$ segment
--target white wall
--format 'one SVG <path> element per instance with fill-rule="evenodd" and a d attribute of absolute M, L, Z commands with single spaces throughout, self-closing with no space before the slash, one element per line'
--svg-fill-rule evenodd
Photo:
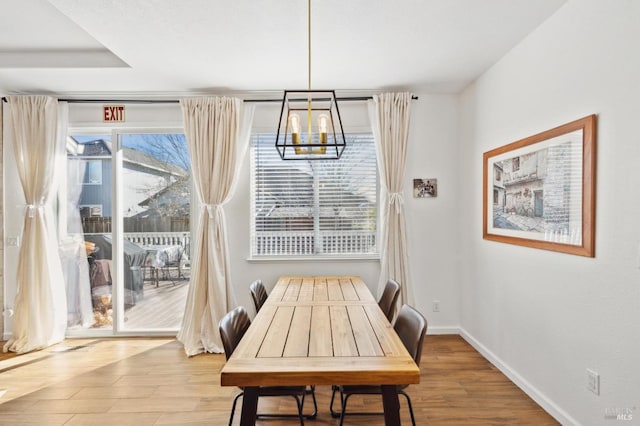
<path fill-rule="evenodd" d="M 459 201 L 458 191 L 460 171 L 458 167 L 458 97 L 447 95 L 432 95 L 419 93 L 419 98 L 413 105 L 411 130 L 404 190 L 411 272 L 416 306 L 427 318 L 429 333 L 456 333 L 459 323 L 459 278 L 460 262 L 457 243 L 458 228 L 457 213 L 463 206 Z M 413 198 L 413 178 L 436 178 L 438 186 L 436 198 Z M 440 312 L 433 312 L 432 304 L 434 300 L 439 300 Z"/>
<path fill-rule="evenodd" d="M 640 202 L 637 195 L 640 178 L 640 139 L 637 129 L 640 93 L 640 1 L 570 0 L 566 5 L 461 94 L 460 179 L 459 193 L 462 205 L 459 220 L 462 255 L 461 294 L 461 324 L 467 337 L 505 370 L 565 424 L 610 424 L 604 419 L 606 409 L 632 408 L 633 424 L 640 424 L 640 297 Z M 593 113 L 598 114 L 596 248 L 596 258 L 587 258 L 482 240 L 481 226 L 482 192 L 482 153 Z M 600 373 L 600 396 L 595 395 L 586 389 L 586 367 Z"/>

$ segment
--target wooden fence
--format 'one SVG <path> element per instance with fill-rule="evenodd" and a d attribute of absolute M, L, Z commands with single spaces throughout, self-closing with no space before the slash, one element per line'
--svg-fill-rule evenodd
<path fill-rule="evenodd" d="M 190 228 L 190 217 L 181 216 L 179 217 L 164 217 L 142 218 L 134 217 L 128 218 L 124 218 L 124 233 L 145 232 L 189 232 Z M 107 233 L 112 232 L 112 217 L 86 217 L 81 219 L 84 233 Z"/>

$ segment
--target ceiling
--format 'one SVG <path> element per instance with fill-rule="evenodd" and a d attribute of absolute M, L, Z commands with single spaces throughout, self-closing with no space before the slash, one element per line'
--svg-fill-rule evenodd
<path fill-rule="evenodd" d="M 98 93 L 151 94 L 257 93 L 307 88 L 307 2 L 303 0 L 136 0 L 2 0 L 0 23 L 0 94 L 53 93 L 79 96 Z M 447 93 L 459 92 L 503 56 L 564 4 L 564 0 L 312 0 L 312 88 L 333 89 L 344 92 L 402 89 Z"/>

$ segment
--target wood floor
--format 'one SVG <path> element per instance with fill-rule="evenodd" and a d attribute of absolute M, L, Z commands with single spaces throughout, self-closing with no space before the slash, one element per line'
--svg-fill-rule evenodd
<path fill-rule="evenodd" d="M 113 338 L 109 339 L 71 339 L 43 351 L 22 355 L 0 353 L 0 425 L 227 425 L 233 397 L 239 390 L 220 386 L 219 370 L 225 362 L 222 354 L 203 354 L 187 359 L 180 343 L 171 338 Z M 559 424 L 486 360 L 459 336 L 429 336 L 425 340 L 421 366 L 421 383 L 408 388 L 419 425 L 554 425 Z M 318 419 L 304 423 L 308 425 L 337 425 L 338 421 L 329 415 L 330 387 L 318 387 L 317 392 L 319 410 Z M 292 399 L 261 398 L 258 412 L 294 411 Z M 356 416 L 346 419 L 345 425 L 383 425 L 383 418 L 378 416 Z M 359 398 L 355 396 L 349 401 L 352 409 L 381 407 L 378 397 Z M 296 419 L 258 420 L 258 425 L 274 426 L 299 424 Z M 402 424 L 410 424 L 406 404 L 401 397 Z M 237 413 L 234 425 L 240 420 Z"/>

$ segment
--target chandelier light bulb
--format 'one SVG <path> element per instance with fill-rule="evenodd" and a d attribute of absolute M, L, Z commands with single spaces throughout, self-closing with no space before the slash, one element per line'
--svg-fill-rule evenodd
<path fill-rule="evenodd" d="M 320 114 L 318 117 L 318 126 L 320 139 L 320 143 L 325 144 L 326 144 L 327 140 L 327 134 L 328 124 L 329 118 L 327 114 Z"/>
<path fill-rule="evenodd" d="M 292 113 L 289 117 L 289 124 L 291 128 L 292 141 L 296 144 L 300 143 L 300 118 L 298 114 L 294 113 Z"/>

